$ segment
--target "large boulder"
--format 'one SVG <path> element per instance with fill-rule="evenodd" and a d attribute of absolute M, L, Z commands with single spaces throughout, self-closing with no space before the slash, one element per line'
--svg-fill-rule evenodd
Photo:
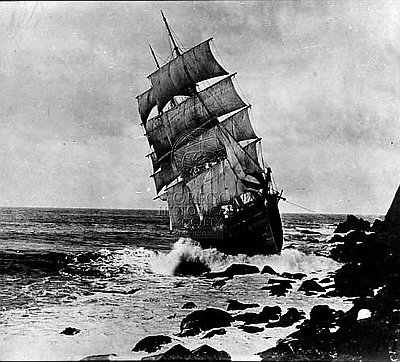
<path fill-rule="evenodd" d="M 229 361 L 231 360 L 231 356 L 225 351 L 221 350 L 217 350 L 207 345 L 203 345 L 191 351 L 189 358 L 189 359 L 194 360 L 219 361 Z"/>
<path fill-rule="evenodd" d="M 142 351 L 149 352 L 154 352 L 161 348 L 164 345 L 171 343 L 172 341 L 171 337 L 162 335 L 155 335 L 153 336 L 148 336 L 139 341 L 132 350 L 132 351 L 137 352 Z"/>
<path fill-rule="evenodd" d="M 298 291 L 313 292 L 324 292 L 325 290 L 325 288 L 323 287 L 317 282 L 313 280 L 305 280 L 301 285 L 298 290 Z"/>
<path fill-rule="evenodd" d="M 224 327 L 230 326 L 233 318 L 230 314 L 220 309 L 214 308 L 207 308 L 203 310 L 194 311 L 182 319 L 180 326 L 180 336 L 193 336 L 205 331 L 215 328 Z"/>
<path fill-rule="evenodd" d="M 206 274 L 206 277 L 211 278 L 215 278 L 224 277 L 233 278 L 234 275 L 244 275 L 251 274 L 260 273 L 260 271 L 258 267 L 254 265 L 244 264 L 231 264 L 226 270 L 219 272 L 211 272 Z"/>
<path fill-rule="evenodd" d="M 162 360 L 166 361 L 175 360 L 190 360 L 190 350 L 180 344 L 177 344 L 165 352 L 161 354 L 151 356 L 147 356 L 142 358 L 142 361 L 147 361 Z"/>
<path fill-rule="evenodd" d="M 229 300 L 229 303 L 227 307 L 227 310 L 243 310 L 249 308 L 254 308 L 259 307 L 259 304 L 255 303 L 242 303 L 236 300 Z"/>
<path fill-rule="evenodd" d="M 352 230 L 363 231 L 369 231 L 370 229 L 370 223 L 367 221 L 361 218 L 357 218 L 356 216 L 352 215 L 347 215 L 347 218 L 345 222 L 339 224 L 335 230 L 334 232 L 337 233 L 346 233 Z"/>

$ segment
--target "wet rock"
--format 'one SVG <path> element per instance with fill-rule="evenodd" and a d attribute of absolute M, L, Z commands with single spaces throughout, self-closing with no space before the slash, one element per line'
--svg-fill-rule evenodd
<path fill-rule="evenodd" d="M 330 283 L 332 280 L 329 278 L 323 278 L 323 279 L 319 281 L 319 283 L 326 284 L 326 283 Z"/>
<path fill-rule="evenodd" d="M 60 331 L 60 334 L 71 335 L 75 335 L 79 333 L 80 331 L 81 330 L 76 328 L 70 327 L 65 328 L 61 333 Z"/>
<path fill-rule="evenodd" d="M 290 289 L 292 288 L 292 283 L 294 283 L 294 281 L 293 280 L 283 279 L 270 278 L 268 281 L 268 284 L 279 284 L 285 286 L 285 288 Z"/>
<path fill-rule="evenodd" d="M 339 224 L 335 230 L 334 232 L 337 233 L 346 233 L 352 230 L 363 231 L 369 231 L 370 229 L 370 223 L 367 221 L 357 217 L 353 215 L 347 215 L 347 218 L 345 222 Z"/>
<path fill-rule="evenodd" d="M 253 324 L 262 323 L 261 319 L 260 318 L 259 313 L 249 312 L 245 313 L 244 313 L 236 315 L 234 318 L 235 321 L 242 321 L 246 323 L 244 324 Z"/>
<path fill-rule="evenodd" d="M 163 360 L 169 361 L 170 360 L 190 360 L 190 350 L 186 348 L 180 344 L 178 344 L 168 349 L 165 353 L 152 356 L 148 356 L 144 357 L 141 359 L 142 361 Z"/>
<path fill-rule="evenodd" d="M 284 278 L 295 279 L 300 280 L 307 276 L 306 274 L 302 273 L 291 273 L 285 272 L 279 275 Z"/>
<path fill-rule="evenodd" d="M 226 284 L 227 279 L 221 279 L 223 280 L 218 280 L 213 283 L 212 286 L 218 288 L 220 288 Z"/>
<path fill-rule="evenodd" d="M 280 284 L 276 284 L 274 285 L 269 285 L 261 288 L 261 290 L 266 290 L 270 291 L 270 295 L 275 296 L 285 296 L 287 293 L 289 289 L 290 288 L 285 287 L 285 285 Z"/>
<path fill-rule="evenodd" d="M 260 273 L 260 271 L 257 266 L 245 264 L 231 264 L 225 271 L 208 273 L 205 276 L 209 278 L 225 277 L 229 278 L 233 278 L 234 275 L 244 275 L 251 274 Z"/>
<path fill-rule="evenodd" d="M 267 326 L 269 327 L 288 327 L 298 322 L 303 319 L 305 319 L 305 313 L 296 309 L 291 307 L 287 311 L 287 312 L 280 317 L 279 321 L 274 324 L 270 325 Z"/>
<path fill-rule="evenodd" d="M 79 361 L 99 361 L 97 362 L 110 361 L 114 359 L 111 357 L 117 357 L 117 355 L 113 353 L 111 354 L 91 355 L 84 358 Z"/>
<path fill-rule="evenodd" d="M 172 341 L 171 337 L 162 335 L 155 335 L 153 336 L 148 336 L 139 341 L 132 350 L 132 351 L 136 352 L 141 351 L 149 352 L 154 352 L 161 348 L 163 345 L 171 343 Z"/>
<path fill-rule="evenodd" d="M 236 300 L 228 300 L 229 303 L 227 307 L 227 310 L 243 310 L 249 308 L 254 308 L 259 307 L 259 304 L 255 303 L 242 303 Z"/>
<path fill-rule="evenodd" d="M 204 360 L 215 361 L 220 360 L 229 361 L 231 360 L 231 356 L 225 351 L 221 350 L 221 351 L 215 349 L 207 345 L 203 345 L 199 347 L 190 352 L 189 358 L 193 360 Z"/>
<path fill-rule="evenodd" d="M 263 327 L 251 326 L 245 325 L 243 325 L 238 327 L 240 329 L 248 333 L 254 334 L 252 333 L 258 333 L 264 331 L 264 329 Z"/>
<path fill-rule="evenodd" d="M 198 259 L 184 254 L 176 266 L 173 272 L 173 275 L 178 276 L 188 276 L 186 275 L 194 276 L 198 276 L 211 271 L 210 270 L 210 269 L 205 263 Z"/>
<path fill-rule="evenodd" d="M 204 339 L 208 338 L 207 339 L 211 338 L 216 335 L 224 335 L 226 334 L 226 330 L 223 328 L 219 328 L 221 329 L 212 330 L 206 334 L 200 339 Z"/>
<path fill-rule="evenodd" d="M 269 307 L 271 306 L 265 306 L 261 312 L 260 311 L 260 316 L 262 320 L 267 322 L 271 320 L 278 320 L 280 317 L 282 312 L 280 307 L 278 306 Z"/>
<path fill-rule="evenodd" d="M 103 255 L 99 252 L 94 252 L 90 251 L 88 252 L 80 253 L 75 257 L 77 262 L 82 263 L 88 263 L 92 261 L 94 261 L 100 258 Z"/>
<path fill-rule="evenodd" d="M 230 326 L 231 322 L 233 321 L 233 317 L 228 313 L 222 310 L 214 308 L 207 308 L 203 310 L 194 311 L 182 319 L 180 326 L 180 332 L 179 336 L 193 336 L 202 332 L 215 328 Z"/>
<path fill-rule="evenodd" d="M 186 302 L 182 307 L 182 309 L 192 309 L 197 307 L 197 305 L 193 302 Z"/>
<path fill-rule="evenodd" d="M 325 290 L 325 288 L 323 287 L 315 281 L 313 280 L 307 280 L 303 282 L 299 288 L 298 291 L 313 292 L 324 292 Z"/>
<path fill-rule="evenodd" d="M 261 271 L 261 274 L 268 274 L 275 275 L 277 274 L 273 268 L 268 265 L 265 265 Z"/>

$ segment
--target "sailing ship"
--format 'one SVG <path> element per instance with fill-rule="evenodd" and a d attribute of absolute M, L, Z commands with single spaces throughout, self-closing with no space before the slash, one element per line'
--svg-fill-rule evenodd
<path fill-rule="evenodd" d="M 164 14 L 161 12 L 169 36 L 172 58 L 161 67 L 150 45 L 157 69 L 147 77 L 151 84 L 149 89 L 137 96 L 139 113 L 150 148 L 149 156 L 153 169 L 153 177 L 158 198 L 168 203 L 171 233 L 191 238 L 206 248 L 213 247 L 228 254 L 279 254 L 282 248 L 283 236 L 281 220 L 278 205 L 282 193 L 276 190 L 270 167 L 266 167 L 260 148 L 261 138 L 257 137 L 251 123 L 249 113 L 250 105 L 245 103 L 236 90 L 233 81 L 236 73 L 230 75 L 215 58 L 210 46 L 212 37 L 185 51 L 179 47 Z M 155 106 L 158 113 L 149 119 L 150 114 Z"/>

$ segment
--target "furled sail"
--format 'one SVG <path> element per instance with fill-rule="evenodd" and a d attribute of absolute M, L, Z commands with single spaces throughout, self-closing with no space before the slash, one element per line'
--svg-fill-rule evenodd
<path fill-rule="evenodd" d="M 229 74 L 218 64 L 211 51 L 209 42 L 213 39 L 208 39 L 172 60 L 148 76 L 152 84 L 154 90 L 154 94 L 159 111 L 161 111 L 164 107 L 174 96 L 187 94 L 187 89 L 192 87 L 198 82 L 212 78 Z"/>
<path fill-rule="evenodd" d="M 146 125 L 147 134 L 158 158 L 160 158 L 172 149 L 176 141 L 184 132 L 188 132 L 202 126 L 214 118 L 227 114 L 245 106 L 245 104 L 236 91 L 233 84 L 232 75 L 209 87 L 162 114 L 149 120 Z"/>
<path fill-rule="evenodd" d="M 138 108 L 141 119 L 144 125 L 146 125 L 146 122 L 151 111 L 156 104 L 156 100 L 154 96 L 154 92 L 152 87 L 146 91 L 136 97 L 138 101 Z"/>

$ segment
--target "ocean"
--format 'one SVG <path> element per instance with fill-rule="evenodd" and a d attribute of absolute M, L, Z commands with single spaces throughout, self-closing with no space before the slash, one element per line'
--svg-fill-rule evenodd
<path fill-rule="evenodd" d="M 162 334 L 172 337 L 173 343 L 161 349 L 160 353 L 179 343 L 190 349 L 206 344 L 229 353 L 233 360 L 259 360 L 257 353 L 274 346 L 278 339 L 285 337 L 296 329 L 296 325 L 284 328 L 267 328 L 257 333 L 248 333 L 234 325 L 226 329 L 226 334 L 204 339 L 202 334 L 192 337 L 178 337 L 180 321 L 192 311 L 181 307 L 187 302 L 194 302 L 198 309 L 213 307 L 226 310 L 228 301 L 234 299 L 244 303 L 257 303 L 261 306 L 250 310 L 257 312 L 264 306 L 279 305 L 284 313 L 291 306 L 308 313 L 315 304 L 326 304 L 335 309 L 348 310 L 351 306 L 351 299 L 306 294 L 297 290 L 302 281 L 296 281 L 286 295 L 277 295 L 262 289 L 272 275 L 258 274 L 236 276 L 221 286 L 213 286 L 215 280 L 191 276 L 174 276 L 173 272 L 183 255 L 199 259 L 213 271 L 223 270 L 233 263 L 244 263 L 259 266 L 269 265 L 278 273 L 303 273 L 317 281 L 324 281 L 328 292 L 333 273 L 342 265 L 329 258 L 329 252 L 335 245 L 331 240 L 337 224 L 345 220 L 347 215 L 307 214 L 283 214 L 284 246 L 281 255 L 267 256 L 230 256 L 211 249 L 203 249 L 190 239 L 178 238 L 170 234 L 168 218 L 164 211 L 152 210 L 60 209 L 40 208 L 0 208 L 0 360 L 79 360 L 90 355 L 115 353 L 115 360 L 138 360 L 151 354 L 144 352 L 131 352 L 136 343 L 146 336 Z M 73 335 L 60 334 L 67 327 L 76 328 L 80 332 Z M 372 221 L 380 215 L 362 215 L 364 219 Z"/>

